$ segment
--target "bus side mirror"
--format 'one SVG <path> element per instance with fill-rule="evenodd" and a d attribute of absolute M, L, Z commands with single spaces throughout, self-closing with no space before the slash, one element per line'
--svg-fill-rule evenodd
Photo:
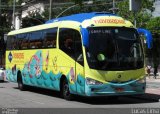
<path fill-rule="evenodd" d="M 90 46 L 89 45 L 89 34 L 87 29 L 86 28 L 82 28 L 81 26 L 81 32 L 83 45 L 86 47 Z"/>
<path fill-rule="evenodd" d="M 140 34 L 144 34 L 146 39 L 147 45 L 147 46 L 150 50 L 152 48 L 152 44 L 153 40 L 151 32 L 148 30 L 140 28 L 138 28 L 138 33 Z"/>

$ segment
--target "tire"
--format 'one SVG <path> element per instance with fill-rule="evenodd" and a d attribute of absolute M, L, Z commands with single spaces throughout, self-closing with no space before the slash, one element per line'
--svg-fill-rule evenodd
<path fill-rule="evenodd" d="M 64 79 L 62 83 L 62 92 L 61 90 L 62 96 L 63 98 L 69 101 L 73 99 L 73 95 L 70 93 L 68 81 L 65 79 Z"/>
<path fill-rule="evenodd" d="M 23 84 L 22 77 L 21 73 L 18 73 L 18 82 L 17 80 L 18 84 L 18 88 L 22 91 L 26 90 L 25 89 L 25 85 Z"/>

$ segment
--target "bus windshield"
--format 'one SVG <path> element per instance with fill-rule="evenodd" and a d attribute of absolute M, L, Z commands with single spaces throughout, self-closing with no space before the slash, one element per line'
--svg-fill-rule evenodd
<path fill-rule="evenodd" d="M 143 66 L 144 60 L 142 50 L 141 40 L 139 38 L 137 30 L 133 28 L 119 27 L 90 27 L 88 28 L 89 34 L 89 44 L 87 48 L 86 46 L 86 54 L 88 63 L 90 68 L 94 69 L 103 70 L 126 70 L 142 68 Z"/>

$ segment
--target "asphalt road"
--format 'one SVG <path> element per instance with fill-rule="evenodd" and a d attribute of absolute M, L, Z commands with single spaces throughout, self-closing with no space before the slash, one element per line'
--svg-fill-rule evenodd
<path fill-rule="evenodd" d="M 116 111 L 115 108 L 140 108 L 158 108 L 160 107 L 160 103 L 158 99 L 156 100 L 141 98 L 142 97 L 121 97 L 117 100 L 105 97 L 95 98 L 88 98 L 76 96 L 74 100 L 72 101 L 67 101 L 59 97 L 59 92 L 57 92 L 49 90 L 37 88 L 29 88 L 25 91 L 20 91 L 17 87 L 17 83 L 5 82 L 0 82 L 0 108 L 73 108 L 81 108 L 100 109 L 110 109 L 111 111 Z M 146 93 L 145 97 L 147 98 L 147 94 Z"/>

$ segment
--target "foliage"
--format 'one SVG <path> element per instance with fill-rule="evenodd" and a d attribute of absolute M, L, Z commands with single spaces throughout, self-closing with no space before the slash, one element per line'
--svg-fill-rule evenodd
<path fill-rule="evenodd" d="M 9 1 L 6 2 L 6 0 L 1 0 L 0 13 L 0 37 L 4 37 L 2 36 L 10 31 L 11 22 L 10 22 L 12 14 L 12 10 L 9 9 L 9 4 L 8 3 Z"/>
<path fill-rule="evenodd" d="M 76 4 L 63 4 L 63 6 L 53 6 L 51 14 L 52 15 L 52 19 L 57 17 L 58 15 L 60 16 L 58 17 L 66 16 L 79 13 L 90 12 L 103 12 L 101 11 L 107 12 L 109 8 L 111 8 L 112 5 L 109 4 L 105 5 L 107 4 L 103 1 L 99 1 L 93 0 L 94 1 L 93 4 L 84 4 L 82 0 L 70 0 Z M 26 17 L 22 20 L 22 27 L 27 27 L 37 25 L 42 23 L 38 23 L 38 20 L 45 22 L 46 21 L 49 19 L 49 9 L 47 6 L 45 10 L 42 14 L 37 14 L 40 12 L 36 12 L 32 14 L 28 14 L 30 15 Z M 60 15 L 58 14 L 62 14 Z"/>
<path fill-rule="evenodd" d="M 153 48 L 151 50 L 152 54 L 148 54 L 149 56 L 147 57 L 153 58 L 153 63 L 155 64 L 159 64 L 160 60 L 159 62 L 160 52 L 160 45 L 159 47 L 160 43 L 160 26 L 159 28 L 160 22 L 160 17 L 154 17 L 156 18 L 151 18 L 147 23 L 146 28 L 150 30 L 152 32 L 153 40 Z"/>
<path fill-rule="evenodd" d="M 56 9 L 52 10 L 52 18 L 58 17 L 56 16 L 62 13 L 62 15 L 60 15 L 60 17 L 65 16 L 66 16 L 79 13 L 95 12 L 108 12 L 108 10 L 113 6 L 110 4 L 106 4 L 109 2 L 99 1 L 93 0 L 93 4 L 88 4 L 83 2 L 83 0 L 71 0 L 74 1 L 75 4 L 74 5 L 72 4 L 68 5 L 64 5 L 60 7 L 54 8 Z M 48 11 L 48 9 L 46 9 L 44 14 L 46 15 Z"/>
<path fill-rule="evenodd" d="M 156 33 L 160 34 L 160 17 L 154 17 L 156 18 L 152 18 L 147 22 L 146 27 L 148 29 L 152 31 L 152 33 Z"/>
<path fill-rule="evenodd" d="M 140 11 L 135 12 L 129 11 L 129 0 L 125 0 L 120 2 L 117 4 L 118 10 L 119 8 L 118 15 L 119 15 L 132 22 L 133 24 L 135 19 L 136 19 L 137 25 L 137 27 L 141 27 L 145 28 L 146 27 L 146 23 L 149 21 L 152 16 L 151 13 L 154 9 L 152 6 L 153 6 L 154 1 L 148 0 L 142 0 L 142 4 L 139 10 Z"/>
<path fill-rule="evenodd" d="M 83 0 L 71 0 L 76 4 L 82 5 Z"/>

